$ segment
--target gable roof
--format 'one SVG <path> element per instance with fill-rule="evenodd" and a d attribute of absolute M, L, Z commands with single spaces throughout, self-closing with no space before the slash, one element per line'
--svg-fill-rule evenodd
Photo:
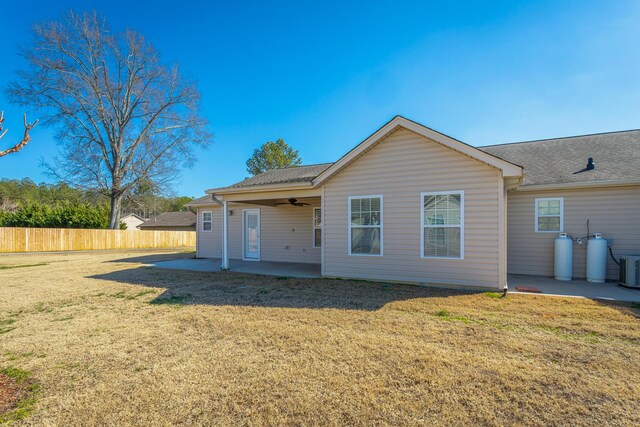
<path fill-rule="evenodd" d="M 184 205 L 186 207 L 209 206 L 213 206 L 220 205 L 220 203 L 213 199 L 212 195 L 211 194 L 207 194 L 207 195 L 192 200 Z"/>
<path fill-rule="evenodd" d="M 310 188 L 317 187 L 352 163 L 400 127 L 405 128 L 477 160 L 502 170 L 505 177 L 515 177 L 524 176 L 523 187 L 536 185 L 567 186 L 585 184 L 605 185 L 623 182 L 640 182 L 640 130 L 633 130 L 511 143 L 479 147 L 474 147 L 401 116 L 396 116 L 336 162 L 276 169 L 270 170 L 227 187 L 207 190 L 208 195 L 191 202 L 185 206 L 208 206 L 219 204 L 211 198 L 211 194 L 250 190 L 256 191 L 295 188 Z M 594 158 L 595 170 L 573 174 L 586 167 L 588 157 Z"/>
<path fill-rule="evenodd" d="M 230 193 L 234 190 L 255 188 L 257 190 L 289 185 L 300 186 L 317 187 L 352 163 L 400 127 L 407 129 L 488 165 L 502 170 L 505 177 L 518 177 L 522 175 L 522 168 L 518 165 L 483 151 L 401 116 L 396 116 L 345 155 L 335 163 L 326 163 L 277 169 L 272 169 L 227 187 L 207 190 L 207 193 Z M 193 201 L 185 206 L 191 206 L 211 204 L 211 199 L 202 198 Z"/>
<path fill-rule="evenodd" d="M 523 166 L 525 171 L 523 186 L 532 185 L 544 185 L 589 184 L 626 181 L 640 181 L 640 130 L 623 131 L 558 138 L 479 147 L 478 149 Z M 576 173 L 586 168 L 589 157 L 593 158 L 595 169 Z"/>
<path fill-rule="evenodd" d="M 413 121 L 398 115 L 388 122 L 315 178 L 313 182 L 314 187 L 320 185 L 351 164 L 399 128 L 404 128 L 478 161 L 502 171 L 504 177 L 522 177 L 523 170 L 521 166 L 503 159 L 492 154 L 481 150 Z"/>
<path fill-rule="evenodd" d="M 130 213 L 120 217 L 121 221 L 129 217 L 133 217 L 141 221 L 145 221 L 145 219 L 137 214 L 133 213 Z"/>
<path fill-rule="evenodd" d="M 156 227 L 181 227 L 196 226 L 196 215 L 190 211 L 184 211 L 180 212 L 168 212 L 162 213 L 155 217 L 148 220 L 139 226 L 139 228 Z"/>

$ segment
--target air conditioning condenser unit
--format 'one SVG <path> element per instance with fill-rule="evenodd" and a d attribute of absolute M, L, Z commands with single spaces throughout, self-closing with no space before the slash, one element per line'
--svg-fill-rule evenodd
<path fill-rule="evenodd" d="M 620 257 L 620 279 L 619 281 L 620 285 L 631 288 L 640 288 L 640 256 L 634 255 L 625 255 Z"/>

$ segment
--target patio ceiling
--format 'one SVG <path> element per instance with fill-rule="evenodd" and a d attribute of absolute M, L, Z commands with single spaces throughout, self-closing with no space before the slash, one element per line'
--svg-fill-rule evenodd
<path fill-rule="evenodd" d="M 286 200 L 290 198 L 303 199 L 315 198 L 319 200 L 322 194 L 322 189 L 308 189 L 310 188 L 298 189 L 293 188 L 291 189 L 285 189 L 274 191 L 254 191 L 250 192 L 240 191 L 231 193 L 219 194 L 215 194 L 215 196 L 227 202 L 254 203 L 257 201 L 272 200 Z"/>
<path fill-rule="evenodd" d="M 304 203 L 315 206 L 319 206 L 321 202 L 321 197 L 296 197 L 294 192 L 290 197 L 279 198 L 266 199 L 244 200 L 239 200 L 232 202 L 234 203 L 249 204 L 254 205 L 258 205 L 282 208 L 296 208 L 299 206 L 294 206 L 290 204 L 288 200 L 292 198 L 296 198 L 297 202 Z"/>

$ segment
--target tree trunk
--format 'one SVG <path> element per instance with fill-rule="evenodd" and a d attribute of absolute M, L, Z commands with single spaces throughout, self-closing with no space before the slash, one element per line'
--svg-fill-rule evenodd
<path fill-rule="evenodd" d="M 120 229 L 120 221 L 122 194 L 116 194 L 112 193 L 111 198 L 110 212 L 110 216 L 109 229 Z"/>

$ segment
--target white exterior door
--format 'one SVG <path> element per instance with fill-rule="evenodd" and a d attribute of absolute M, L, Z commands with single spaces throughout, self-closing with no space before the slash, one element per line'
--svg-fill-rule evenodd
<path fill-rule="evenodd" d="M 260 213 L 258 209 L 247 209 L 243 211 L 243 258 L 247 260 L 260 260 Z"/>

